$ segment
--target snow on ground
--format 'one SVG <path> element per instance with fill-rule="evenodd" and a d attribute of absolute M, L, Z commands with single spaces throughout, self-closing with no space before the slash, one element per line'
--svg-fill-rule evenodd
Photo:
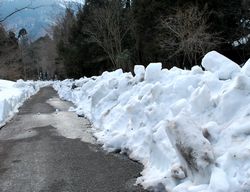
<path fill-rule="evenodd" d="M 18 112 L 18 108 L 22 105 L 24 101 L 34 94 L 42 87 L 46 86 L 52 82 L 44 82 L 40 81 L 36 82 L 32 81 L 27 81 L 19 80 L 16 82 L 11 81 L 3 80 L 0 79 L 0 127 L 4 125 L 8 120 L 12 118 L 15 113 Z"/>
<path fill-rule="evenodd" d="M 131 158 L 140 162 L 145 166 L 141 177 L 136 181 L 146 188 L 154 187 L 163 190 L 177 192 L 227 192 L 250 191 L 250 64 L 249 60 L 242 69 L 233 62 L 216 52 L 210 52 L 204 57 L 202 64 L 206 71 L 196 65 L 192 70 L 182 70 L 175 67 L 170 70 L 162 69 L 161 63 L 152 63 L 146 69 L 142 66 L 135 66 L 135 77 L 130 73 L 124 73 L 120 70 L 112 72 L 104 72 L 101 76 L 76 80 L 66 80 L 54 83 L 54 87 L 58 92 L 61 98 L 71 101 L 77 106 L 75 110 L 78 114 L 86 116 L 93 124 L 93 132 L 99 143 L 102 143 L 104 148 L 111 152 L 120 150 Z"/>

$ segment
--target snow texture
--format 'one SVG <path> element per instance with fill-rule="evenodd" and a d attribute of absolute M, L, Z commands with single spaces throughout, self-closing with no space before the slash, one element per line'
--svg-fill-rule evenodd
<path fill-rule="evenodd" d="M 9 120 L 14 116 L 14 114 L 18 112 L 18 108 L 23 104 L 23 102 L 31 96 L 35 94 L 40 88 L 48 85 L 52 83 L 50 82 L 44 82 L 40 81 L 36 82 L 32 81 L 27 81 L 19 80 L 16 82 L 4 80 L 0 80 L 0 127 L 2 127 Z"/>
<path fill-rule="evenodd" d="M 142 66 L 135 66 L 135 77 L 130 73 L 123 73 L 121 69 L 113 72 L 104 72 L 101 76 L 76 80 L 67 80 L 55 82 L 54 87 L 58 92 L 61 98 L 71 101 L 76 105 L 75 113 L 86 116 L 93 124 L 94 135 L 108 152 L 119 151 L 140 162 L 144 165 L 144 169 L 137 181 L 146 188 L 155 189 L 159 191 L 186 192 L 229 192 L 250 191 L 250 93 L 249 60 L 242 69 L 235 63 L 216 52 L 212 51 L 207 54 L 202 61 L 202 66 L 207 70 L 203 71 L 198 65 L 190 70 L 183 70 L 175 67 L 170 70 L 162 69 L 161 63 L 150 64 L 146 69 Z"/>

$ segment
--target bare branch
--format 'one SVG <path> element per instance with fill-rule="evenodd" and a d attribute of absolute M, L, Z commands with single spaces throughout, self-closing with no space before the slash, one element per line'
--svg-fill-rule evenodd
<path fill-rule="evenodd" d="M 34 7 L 31 7 L 32 3 L 30 3 L 30 4 L 24 7 L 17 9 L 3 18 L 4 19 L 0 19 L 0 23 L 4 22 L 6 20 L 13 15 L 17 13 L 26 9 L 29 9 L 34 10 L 45 6 L 43 5 L 38 6 Z"/>
<path fill-rule="evenodd" d="M 206 7 L 201 10 L 197 7 L 193 5 L 189 5 L 188 7 L 180 7 L 175 10 L 173 15 L 168 16 L 161 21 L 161 28 L 163 32 L 160 40 L 162 48 L 166 51 L 169 55 L 168 59 L 177 58 L 178 62 L 181 63 L 183 68 L 190 68 L 194 65 L 198 64 L 198 60 L 208 51 L 214 48 L 220 43 L 220 39 L 218 38 L 218 34 L 212 33 L 209 30 L 210 27 L 208 23 L 209 18 L 210 14 L 207 10 Z M 179 61 L 182 59 L 182 62 Z"/>

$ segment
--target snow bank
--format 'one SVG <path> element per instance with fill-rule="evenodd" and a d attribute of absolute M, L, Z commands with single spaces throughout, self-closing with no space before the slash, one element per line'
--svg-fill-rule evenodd
<path fill-rule="evenodd" d="M 213 50 L 204 57 L 202 64 L 207 71 L 203 71 L 200 67 L 196 66 L 189 70 L 183 70 L 176 68 L 169 70 L 161 69 L 161 64 L 150 64 L 146 69 L 142 66 L 135 66 L 135 77 L 130 73 L 124 73 L 120 70 L 112 72 L 104 72 L 101 76 L 76 80 L 66 80 L 54 83 L 54 87 L 62 98 L 72 101 L 76 106 L 76 113 L 84 115 L 91 120 L 94 126 L 94 135 L 107 151 L 118 151 L 128 154 L 130 158 L 140 161 L 144 166 L 141 177 L 136 181 L 146 188 L 154 188 L 177 192 L 227 192 L 250 191 L 250 137 L 250 79 L 248 70 L 249 64 L 241 69 L 233 62 Z"/>
<path fill-rule="evenodd" d="M 36 93 L 40 88 L 46 86 L 52 82 L 44 82 L 40 81 L 36 82 L 32 81 L 27 81 L 19 80 L 16 82 L 9 81 L 5 80 L 0 80 L 0 127 L 4 125 L 17 111 L 18 113 L 18 109 L 22 104 L 22 103 L 32 95 Z"/>

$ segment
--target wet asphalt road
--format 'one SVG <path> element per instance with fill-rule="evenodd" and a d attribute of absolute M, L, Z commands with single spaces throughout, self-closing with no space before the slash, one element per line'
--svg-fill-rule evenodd
<path fill-rule="evenodd" d="M 37 123 L 34 115 L 45 114 L 51 115 L 56 112 L 56 108 L 47 103 L 48 99 L 53 98 L 58 98 L 56 93 L 51 87 L 47 87 L 40 90 L 40 92 L 27 101 L 20 109 L 18 114 L 4 127 L 0 131 L 0 192 L 140 192 L 144 191 L 138 186 L 133 185 L 142 169 L 141 165 L 128 159 L 127 157 L 117 154 L 108 154 L 97 145 L 83 142 L 78 139 L 69 139 L 61 136 L 53 126 L 45 118 L 42 122 L 43 126 Z M 85 124 L 85 129 L 90 129 L 89 122 Z M 64 102 L 65 106 L 70 106 L 70 103 Z"/>

